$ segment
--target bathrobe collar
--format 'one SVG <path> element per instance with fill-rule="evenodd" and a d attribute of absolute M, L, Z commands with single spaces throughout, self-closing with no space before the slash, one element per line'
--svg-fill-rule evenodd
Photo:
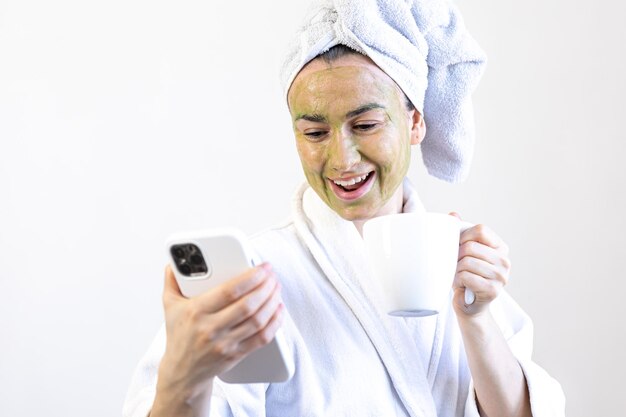
<path fill-rule="evenodd" d="M 389 375 L 395 389 L 410 415 L 416 417 L 433 416 L 437 414 L 431 391 L 433 363 L 424 364 L 407 329 L 406 323 L 402 318 L 389 316 L 384 309 L 377 283 L 370 273 L 362 239 L 353 223 L 342 218 L 326 205 L 306 183 L 299 187 L 294 198 L 294 223 L 298 233 L 326 276 L 349 307 L 367 334 L 378 353 Z M 424 208 L 409 180 L 405 178 L 403 185 L 403 212 L 423 212 Z M 432 352 L 436 358 L 438 352 Z"/>

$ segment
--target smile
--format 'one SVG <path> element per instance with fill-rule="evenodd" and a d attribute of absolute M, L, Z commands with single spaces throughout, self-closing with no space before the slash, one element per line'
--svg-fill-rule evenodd
<path fill-rule="evenodd" d="M 346 201 L 356 200 L 368 192 L 371 188 L 375 175 L 375 171 L 370 172 L 359 176 L 357 176 L 347 179 L 329 179 L 331 187 L 335 195 L 340 199 Z"/>
<path fill-rule="evenodd" d="M 340 180 L 333 180 L 334 183 L 345 188 L 346 187 L 351 186 L 357 183 L 359 183 L 363 181 L 368 177 L 369 173 L 367 173 L 362 176 L 353 178 L 349 180 L 344 181 Z"/>

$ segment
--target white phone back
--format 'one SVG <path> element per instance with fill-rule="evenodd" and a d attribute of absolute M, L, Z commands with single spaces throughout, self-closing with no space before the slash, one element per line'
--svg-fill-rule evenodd
<path fill-rule="evenodd" d="M 167 242 L 167 256 L 181 291 L 188 298 L 196 296 L 222 283 L 239 275 L 249 268 L 254 265 L 253 255 L 247 245 L 247 239 L 245 235 L 236 229 L 224 228 L 186 233 L 181 233 L 171 236 Z M 280 328 L 271 342 L 263 347 L 256 350 L 251 353 L 233 368 L 218 376 L 222 380 L 229 383 L 248 383 L 283 382 L 287 380 L 293 375 L 294 367 L 290 353 Z M 194 243 L 201 251 L 208 268 L 207 273 L 189 277 L 182 274 L 178 269 L 171 251 L 172 245 Z"/>

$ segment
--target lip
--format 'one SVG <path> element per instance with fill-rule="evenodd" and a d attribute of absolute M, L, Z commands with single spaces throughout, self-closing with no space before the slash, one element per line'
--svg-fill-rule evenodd
<path fill-rule="evenodd" d="M 346 191 L 336 184 L 328 177 L 328 181 L 333 192 L 338 199 L 345 201 L 353 201 L 361 197 L 371 190 L 376 175 L 376 171 L 371 171 L 368 177 L 365 181 L 362 186 L 357 189 L 353 191 Z M 364 174 L 341 178 L 337 178 L 336 180 L 346 181 L 355 178 L 361 177 Z"/>

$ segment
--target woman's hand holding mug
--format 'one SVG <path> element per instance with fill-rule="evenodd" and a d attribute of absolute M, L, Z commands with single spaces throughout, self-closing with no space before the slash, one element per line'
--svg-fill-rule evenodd
<path fill-rule="evenodd" d="M 454 306 L 456 314 L 465 317 L 477 316 L 488 310 L 488 306 L 498 295 L 501 290 L 508 282 L 511 265 L 508 255 L 509 249 L 505 242 L 492 230 L 485 225 L 479 224 L 468 228 L 461 233 L 457 267 L 453 283 L 454 293 Z M 475 299 L 473 303 L 468 303 L 465 297 L 466 288 L 474 293 Z M 450 215 L 460 218 L 457 213 L 451 211 Z"/>

